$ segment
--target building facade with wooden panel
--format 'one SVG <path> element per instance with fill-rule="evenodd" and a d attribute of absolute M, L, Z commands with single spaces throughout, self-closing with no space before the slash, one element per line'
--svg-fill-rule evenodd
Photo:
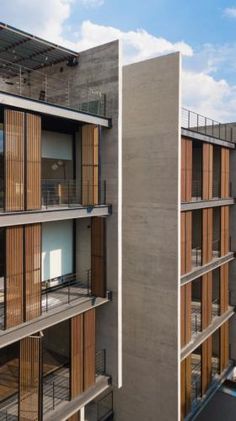
<path fill-rule="evenodd" d="M 181 419 L 189 419 L 199 410 L 204 399 L 214 392 L 214 388 L 226 375 L 231 366 L 230 343 L 230 330 L 232 326 L 233 315 L 230 291 L 233 261 L 232 245 L 230 228 L 233 215 L 232 186 L 232 169 L 234 153 L 234 144 L 230 142 L 224 142 L 222 137 L 217 143 L 214 136 L 204 136 L 195 132 L 196 128 L 182 129 L 181 148 L 181 260 L 180 295 L 181 339 Z M 204 131 L 207 135 L 207 126 Z"/>
<path fill-rule="evenodd" d="M 9 52 L 8 66 L 0 65 L 0 81 L 1 85 L 0 104 L 0 341 L 0 418 L 37 421 L 53 419 L 85 420 L 95 399 L 103 399 L 104 395 L 121 386 L 121 354 L 117 342 L 120 338 L 121 310 L 121 263 L 120 232 L 121 193 L 119 181 L 121 170 L 121 135 L 118 121 L 120 96 L 119 47 L 117 42 L 106 44 L 103 49 L 97 48 L 79 54 L 0 23 L 0 47 Z M 13 43 L 16 48 L 14 57 L 11 52 Z M 114 412 L 112 405 L 105 411 Z M 120 299 L 112 300 L 112 293 Z M 105 66 L 109 58 L 110 68 Z M 89 83 L 87 78 L 88 72 L 91 76 Z M 23 43 L 24 49 L 17 49 Z M 0 63 L 4 59 L 0 53 Z"/>

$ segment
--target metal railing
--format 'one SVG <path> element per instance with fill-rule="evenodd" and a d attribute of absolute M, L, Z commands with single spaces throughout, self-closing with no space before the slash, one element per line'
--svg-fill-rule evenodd
<path fill-rule="evenodd" d="M 113 393 L 112 391 L 110 392 L 97 401 L 97 421 L 108 421 L 113 420 L 114 413 L 113 410 Z"/>
<path fill-rule="evenodd" d="M 201 331 L 201 323 L 202 319 L 201 314 L 201 302 L 199 301 L 192 301 L 191 308 L 191 312 L 192 330 L 192 334 L 196 334 Z"/>
<path fill-rule="evenodd" d="M 215 316 L 220 316 L 220 300 L 221 299 L 217 298 L 213 300 L 212 303 L 212 318 L 217 317 Z"/>
<path fill-rule="evenodd" d="M 24 66 L 2 59 L 0 59 L 1 76 L 1 90 L 6 92 L 33 99 L 53 104 L 60 105 L 64 107 L 100 116 L 106 116 L 106 95 L 99 90 L 87 87 L 76 90 L 73 81 L 73 77 L 63 76 L 65 77 L 56 77 L 50 74 L 50 68 L 47 73 L 37 70 L 33 70 Z"/>
<path fill-rule="evenodd" d="M 83 207 L 85 206 L 102 205 L 106 205 L 106 181 L 104 180 L 100 185 L 96 185 L 89 183 L 89 182 L 82 186 L 75 180 L 62 180 L 42 179 L 42 207 L 45 207 L 47 209 L 51 207 L 68 207 L 79 206 Z"/>
<path fill-rule="evenodd" d="M 233 128 L 228 123 L 223 124 L 219 122 L 201 115 L 186 108 L 182 108 L 182 128 L 184 128 L 205 135 L 231 142 L 235 140 L 235 134 Z"/>
<path fill-rule="evenodd" d="M 69 304 L 78 299 L 86 297 L 90 299 L 92 295 L 91 294 L 91 271 L 89 268 L 88 270 L 78 274 L 74 273 L 74 274 L 65 275 L 44 281 L 42 285 L 42 313 L 47 312 L 55 308 L 64 304 Z"/>
<path fill-rule="evenodd" d="M 105 375 L 106 373 L 106 351 L 107 350 L 103 349 L 96 352 L 95 364 L 96 370 L 96 375 Z"/>

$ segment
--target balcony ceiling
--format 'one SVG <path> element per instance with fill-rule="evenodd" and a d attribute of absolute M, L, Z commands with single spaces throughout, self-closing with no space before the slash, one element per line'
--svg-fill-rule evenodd
<path fill-rule="evenodd" d="M 0 22 L 0 74 L 6 76 L 7 64 L 10 62 L 15 63 L 16 67 L 21 65 L 31 70 L 39 69 L 54 64 L 64 61 L 70 61 L 78 59 L 78 53 L 49 42 Z"/>

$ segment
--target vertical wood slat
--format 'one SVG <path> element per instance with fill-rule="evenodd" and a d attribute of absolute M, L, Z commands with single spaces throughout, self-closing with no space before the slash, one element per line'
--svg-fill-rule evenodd
<path fill-rule="evenodd" d="M 212 198 L 213 194 L 213 145 L 207 143 L 203 143 L 203 199 L 208 200 Z"/>
<path fill-rule="evenodd" d="M 91 124 L 87 124 L 82 126 L 82 201 L 83 205 L 94 205 L 98 204 L 99 196 L 99 145 L 99 131 L 97 126 Z"/>
<path fill-rule="evenodd" d="M 229 171 L 230 153 L 229 149 L 225 148 L 221 148 L 221 196 L 222 198 L 226 198 L 230 196 L 229 185 L 230 178 Z"/>
<path fill-rule="evenodd" d="M 220 373 L 228 366 L 229 360 L 229 323 L 227 320 L 220 328 Z"/>
<path fill-rule="evenodd" d="M 25 226 L 25 317 L 26 321 L 34 318 L 40 316 L 41 312 L 41 224 L 34 224 Z"/>
<path fill-rule="evenodd" d="M 223 256 L 229 252 L 229 206 L 222 206 L 220 212 L 221 210 L 221 231 L 220 248 L 221 256 Z"/>
<path fill-rule="evenodd" d="M 26 188 L 27 192 L 26 199 L 26 209 L 29 210 L 41 209 L 41 117 L 36 115 L 31 114 L 27 113 L 26 116 L 26 148 L 27 170 L 26 180 L 27 182 Z"/>
<path fill-rule="evenodd" d="M 202 343 L 202 394 L 204 395 L 206 392 L 211 382 L 212 376 L 212 336 L 209 337 L 209 338 Z"/>
<path fill-rule="evenodd" d="M 13 227 L 6 227 L 6 267 L 5 290 L 5 303 L 6 307 L 5 322 L 5 328 L 7 329 L 22 323 L 23 321 L 23 227 L 19 226 Z"/>
<path fill-rule="evenodd" d="M 203 209 L 202 212 L 202 263 L 203 265 L 211 261 L 212 259 L 212 253 L 213 233 L 213 211 L 212 207 L 207 209 Z"/>
<path fill-rule="evenodd" d="M 4 115 L 5 145 L 5 152 L 4 156 L 5 164 L 5 211 L 17 211 L 24 210 L 24 136 L 25 130 L 24 125 L 25 117 L 23 112 L 9 110 L 5 110 Z"/>
<path fill-rule="evenodd" d="M 106 252 L 106 222 L 105 218 L 97 217 L 93 217 L 91 221 L 91 285 L 92 295 L 106 298 L 106 260 L 105 256 Z"/>
<path fill-rule="evenodd" d="M 191 408 L 191 356 L 186 357 L 181 363 L 181 420 L 184 420 L 185 417 Z"/>
<path fill-rule="evenodd" d="M 84 391 L 95 383 L 95 308 L 84 313 Z"/>
<path fill-rule="evenodd" d="M 83 392 L 83 361 L 84 355 L 83 348 L 84 350 L 83 335 L 83 314 L 81 314 L 76 316 L 71 319 L 71 366 L 70 381 L 71 399 L 73 399 L 77 396 Z"/>
<path fill-rule="evenodd" d="M 227 263 L 220 267 L 220 313 L 221 315 L 228 310 L 229 300 L 229 264 Z"/>
<path fill-rule="evenodd" d="M 203 275 L 202 278 L 201 303 L 202 301 L 202 330 L 206 329 L 209 324 L 211 323 L 212 319 L 212 272 Z"/>
<path fill-rule="evenodd" d="M 191 201 L 192 197 L 192 140 L 187 139 L 183 137 L 182 136 L 181 147 L 181 198 L 182 202 L 187 202 Z"/>
<path fill-rule="evenodd" d="M 41 384 L 41 371 L 42 367 L 41 362 L 41 337 L 33 336 L 22 339 L 20 342 L 20 363 L 19 386 L 19 421 L 39 421 L 41 418 L 41 404 L 40 400 L 42 396 L 40 388 Z"/>
<path fill-rule="evenodd" d="M 191 271 L 192 267 L 192 212 L 190 211 L 188 212 L 182 212 L 181 215 L 181 274 L 184 274 Z"/>
<path fill-rule="evenodd" d="M 192 287 L 191 282 L 187 284 L 182 286 L 181 287 L 181 345 L 182 347 L 188 343 L 191 339 L 192 333 L 191 312 L 192 292 Z"/>

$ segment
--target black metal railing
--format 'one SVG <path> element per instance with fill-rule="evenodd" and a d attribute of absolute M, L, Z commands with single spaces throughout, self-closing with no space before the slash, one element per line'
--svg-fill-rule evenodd
<path fill-rule="evenodd" d="M 44 414 L 50 411 L 55 409 L 57 405 L 64 401 L 70 401 L 70 393 L 69 370 L 69 362 L 65 367 L 58 369 L 54 373 L 47 375 L 43 378 L 43 412 Z"/>
<path fill-rule="evenodd" d="M 74 206 L 79 207 L 99 205 L 106 205 L 106 181 L 104 180 L 100 185 L 96 185 L 89 183 L 89 182 L 81 186 L 76 180 L 62 180 L 42 179 L 42 207 L 45 207 L 47 209 L 51 207 L 72 207 Z"/>
<path fill-rule="evenodd" d="M 106 350 L 104 349 L 97 351 L 96 354 L 95 364 L 96 370 L 96 375 L 105 375 L 106 373 Z"/>
<path fill-rule="evenodd" d="M 42 285 L 42 313 L 46 312 L 64 304 L 69 304 L 78 299 L 86 297 L 90 299 L 92 295 L 91 294 L 91 271 L 89 268 L 87 271 L 83 271 L 83 273 L 76 274 L 76 273 L 65 275 L 44 281 Z"/>
<path fill-rule="evenodd" d="M 113 393 L 112 391 L 110 392 L 97 401 L 97 421 L 108 421 L 113 420 L 114 413 L 113 410 Z"/>
<path fill-rule="evenodd" d="M 192 301 L 191 310 L 192 331 L 192 334 L 196 334 L 201 331 L 201 302 L 199 301 Z"/>
<path fill-rule="evenodd" d="M 213 258 L 218 257 L 220 256 L 220 252 L 221 240 L 219 239 L 214 239 L 212 242 L 212 246 Z"/>
<path fill-rule="evenodd" d="M 198 247 L 200 246 L 193 248 L 192 251 L 192 265 L 193 267 L 202 266 L 202 247 Z"/>
<path fill-rule="evenodd" d="M 201 361 L 196 362 L 194 361 L 193 360 L 191 365 L 192 371 L 192 388 L 191 386 L 192 392 L 192 406 L 194 407 L 201 398 Z"/>
<path fill-rule="evenodd" d="M 202 200 L 202 177 L 201 179 L 199 175 L 199 177 L 195 178 L 192 179 L 192 198 L 194 198 L 196 200 Z"/>
<path fill-rule="evenodd" d="M 182 128 L 197 132 L 198 133 L 216 138 L 230 142 L 235 140 L 235 134 L 233 129 L 231 125 L 227 123 L 223 124 L 219 122 L 201 115 L 185 108 L 182 108 Z"/>
<path fill-rule="evenodd" d="M 92 89 L 88 87 L 76 89 L 73 82 L 73 78 L 67 77 L 59 77 L 54 75 L 44 73 L 38 70 L 33 70 L 24 66 L 0 58 L 0 66 L 2 70 L 6 69 L 6 77 L 2 76 L 1 79 L 1 89 L 2 91 L 29 98 L 45 102 L 62 106 L 68 108 L 100 116 L 106 116 L 106 94 L 102 93 L 99 89 Z"/>
<path fill-rule="evenodd" d="M 213 300 L 212 303 L 212 318 L 213 318 L 220 315 L 220 300 L 221 299 L 217 298 Z"/>

